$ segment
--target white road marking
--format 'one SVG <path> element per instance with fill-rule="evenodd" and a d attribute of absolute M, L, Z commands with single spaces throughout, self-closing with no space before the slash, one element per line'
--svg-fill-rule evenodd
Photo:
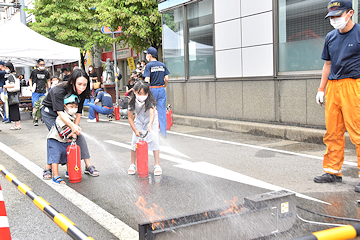
<path fill-rule="evenodd" d="M 167 133 L 168 133 L 181 136 L 210 141 L 227 144 L 252 148 L 270 151 L 275 152 L 292 155 L 315 159 L 319 160 L 323 160 L 323 157 L 313 156 L 313 155 L 297 153 L 293 152 L 265 147 L 247 144 L 235 142 L 228 141 L 226 140 L 222 140 L 205 137 L 175 132 L 171 131 L 167 131 Z M 358 166 L 357 163 L 353 162 L 344 161 L 343 165 L 344 164 L 351 166 Z"/>
<path fill-rule="evenodd" d="M 271 190 L 276 191 L 284 190 L 295 193 L 298 197 L 318 202 L 330 205 L 332 204 L 308 196 L 303 194 L 298 193 L 291 190 L 280 187 L 248 176 L 232 171 L 210 163 L 204 162 L 196 162 L 196 163 L 176 165 L 175 167 L 177 167 L 209 175 L 241 183 L 257 187 Z"/>
<path fill-rule="evenodd" d="M 71 188 L 65 185 L 59 186 L 51 183 L 53 182 L 49 180 L 47 181 L 42 181 L 47 184 L 75 205 L 110 232 L 120 239 L 124 239 L 133 240 L 138 239 L 138 232 L 133 229 L 110 213 L 105 210 Z M 43 174 L 43 169 L 23 156 L 1 142 L 0 143 L 0 150 L 12 158 L 31 172 L 40 179 L 43 180 L 42 176 Z"/>
<path fill-rule="evenodd" d="M 168 160 L 172 162 L 180 164 L 184 164 L 191 163 L 190 161 L 184 160 L 171 156 L 160 153 L 160 158 Z M 121 147 L 132 150 L 131 149 L 131 145 L 111 140 L 105 140 L 104 142 Z M 153 156 L 153 152 L 151 151 L 149 151 L 149 155 Z"/>
<path fill-rule="evenodd" d="M 282 150 L 265 147 L 248 144 L 241 143 L 224 140 L 216 139 L 207 137 L 203 137 L 189 134 L 175 132 L 173 131 L 167 131 L 167 133 L 171 134 L 176 135 L 194 138 L 204 140 L 210 141 L 227 144 L 241 146 L 252 148 L 253 148 L 275 152 L 292 155 L 310 158 L 312 159 L 323 160 L 323 157 L 316 156 L 307 154 L 304 154 L 293 152 Z M 357 167 L 359 165 L 355 162 L 344 161 L 343 164 L 350 166 Z M 129 124 L 127 123 L 112 121 L 112 123 L 114 123 L 129 126 Z M 102 120 L 100 121 L 104 121 L 106 120 Z"/>
<path fill-rule="evenodd" d="M 241 174 L 206 162 L 192 162 L 185 160 L 166 155 L 160 153 L 160 158 L 181 164 L 174 166 L 177 167 L 198 172 L 209 175 L 249 185 L 275 191 L 284 190 L 296 193 L 295 194 L 299 197 L 310 200 L 326 204 L 331 205 L 331 204 L 309 196 L 292 191 L 263 181 Z M 128 149 L 131 149 L 131 145 L 110 140 L 105 140 L 104 142 L 121 147 Z M 149 155 L 154 155 L 149 151 Z"/>

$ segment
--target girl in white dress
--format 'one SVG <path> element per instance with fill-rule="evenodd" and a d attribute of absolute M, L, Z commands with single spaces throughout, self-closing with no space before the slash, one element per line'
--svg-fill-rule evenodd
<path fill-rule="evenodd" d="M 158 128 L 159 124 L 158 121 L 157 112 L 155 109 L 156 101 L 151 92 L 149 86 L 149 84 L 143 81 L 137 81 L 134 86 L 134 94 L 129 102 L 128 117 L 129 122 L 132 129 L 134 131 L 132 139 L 131 152 L 131 164 L 128 170 L 128 174 L 133 175 L 136 171 L 136 167 L 135 163 L 136 159 L 136 153 L 135 144 L 139 141 L 140 133 L 145 135 L 147 131 L 148 132 L 147 136 L 143 139 L 148 143 L 148 150 L 153 151 L 155 160 L 154 173 L 155 176 L 158 176 L 162 174 L 162 170 L 159 164 L 159 147 Z"/>

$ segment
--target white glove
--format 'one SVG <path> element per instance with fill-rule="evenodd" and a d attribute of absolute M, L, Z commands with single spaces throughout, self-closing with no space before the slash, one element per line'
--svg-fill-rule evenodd
<path fill-rule="evenodd" d="M 322 91 L 318 91 L 317 95 L 316 96 L 316 101 L 321 107 L 324 103 L 324 92 Z"/>

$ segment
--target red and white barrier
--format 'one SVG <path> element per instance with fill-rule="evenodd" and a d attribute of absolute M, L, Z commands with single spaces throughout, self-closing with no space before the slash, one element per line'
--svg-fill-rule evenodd
<path fill-rule="evenodd" d="M 11 236 L 10 231 L 9 224 L 6 212 L 4 200 L 1 187 L 1 183 L 0 186 L 0 235 L 2 240 L 11 240 Z"/>

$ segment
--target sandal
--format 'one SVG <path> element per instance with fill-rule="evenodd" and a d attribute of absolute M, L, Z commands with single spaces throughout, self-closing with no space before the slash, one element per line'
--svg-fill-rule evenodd
<path fill-rule="evenodd" d="M 162 167 L 161 169 L 160 165 L 155 165 L 154 168 L 154 176 L 158 176 L 162 175 Z"/>
<path fill-rule="evenodd" d="M 48 180 L 52 179 L 52 169 L 45 169 L 43 172 L 43 178 L 44 180 Z"/>
<path fill-rule="evenodd" d="M 14 126 L 9 129 L 11 130 L 20 130 L 21 128 L 20 124 L 19 126 Z"/>
<path fill-rule="evenodd" d="M 66 185 L 65 181 L 59 176 L 53 178 L 53 183 L 62 185 Z"/>
<path fill-rule="evenodd" d="M 130 175 L 134 175 L 136 172 L 136 168 L 135 164 L 131 164 L 128 170 L 128 174 Z"/>
<path fill-rule="evenodd" d="M 90 166 L 85 168 L 84 172 L 85 174 L 89 174 L 91 176 L 95 177 L 99 176 L 99 171 L 95 169 L 96 168 L 92 165 Z"/>

